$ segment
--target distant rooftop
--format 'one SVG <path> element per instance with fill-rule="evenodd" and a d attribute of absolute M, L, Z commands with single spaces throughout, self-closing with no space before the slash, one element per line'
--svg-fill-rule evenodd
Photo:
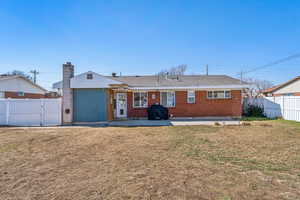
<path fill-rule="evenodd" d="M 298 76 L 282 84 L 277 85 L 273 87 L 263 90 L 262 93 L 270 93 L 275 92 L 275 91 L 280 89 L 296 81 L 300 80 L 300 76 Z"/>
<path fill-rule="evenodd" d="M 35 83 L 29 79 L 23 76 L 19 75 L 7 75 L 5 74 L 3 75 L 4 74 L 0 75 L 0 81 L 12 79 L 20 78 L 39 88 L 42 90 L 47 91 L 46 89 Z"/>

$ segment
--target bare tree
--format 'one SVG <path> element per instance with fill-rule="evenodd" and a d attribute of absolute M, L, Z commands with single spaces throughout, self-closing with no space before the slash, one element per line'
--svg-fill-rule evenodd
<path fill-rule="evenodd" d="M 32 77 L 24 72 L 23 71 L 13 70 L 13 71 L 5 73 L 6 74 L 2 74 L 2 76 L 13 76 L 14 75 L 21 76 L 30 80 L 32 80 Z"/>
<path fill-rule="evenodd" d="M 177 78 L 182 75 L 184 75 L 187 69 L 187 65 L 186 64 L 182 64 L 175 67 L 171 67 L 170 69 L 160 71 L 158 74 L 159 76 L 163 76 L 165 77 L 167 76 L 173 78 Z"/>
<path fill-rule="evenodd" d="M 274 85 L 273 83 L 267 80 L 256 79 L 252 78 L 246 78 L 244 81 L 250 84 L 250 86 L 248 90 L 246 91 L 248 96 L 254 97 L 260 95 L 263 90 L 273 87 Z"/>

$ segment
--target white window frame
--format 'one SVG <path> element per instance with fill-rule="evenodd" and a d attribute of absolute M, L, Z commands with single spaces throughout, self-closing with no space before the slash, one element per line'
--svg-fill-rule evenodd
<path fill-rule="evenodd" d="M 161 91 L 160 94 L 160 104 L 166 107 L 172 108 L 176 107 L 176 92 L 174 91 Z M 172 106 L 166 106 L 162 104 L 162 93 L 173 93 L 174 95 L 173 94 L 174 98 L 174 105 Z M 168 97 L 167 100 L 168 101 Z M 166 103 L 168 104 L 168 102 Z"/>
<path fill-rule="evenodd" d="M 86 73 L 86 79 L 88 80 L 92 80 L 93 78 L 93 74 L 92 73 L 88 73 L 87 75 Z"/>
<path fill-rule="evenodd" d="M 17 95 L 20 97 L 24 97 L 25 96 L 25 92 L 20 91 L 16 93 L 18 94 Z"/>
<path fill-rule="evenodd" d="M 190 90 L 188 91 L 187 92 L 187 103 L 190 104 L 196 103 L 196 92 L 194 90 Z M 190 98 L 193 98 L 193 101 L 190 101 Z"/>
<path fill-rule="evenodd" d="M 210 90 L 212 91 L 207 91 L 207 99 L 231 99 L 231 91 L 229 90 Z M 214 96 L 214 92 L 223 92 L 224 93 L 224 97 L 219 97 L 221 98 L 215 97 Z M 226 92 L 229 92 L 230 96 L 229 94 L 229 97 L 226 97 Z M 212 97 L 209 97 L 209 92 L 212 92 Z"/>
<path fill-rule="evenodd" d="M 132 103 L 133 107 L 134 108 L 147 108 L 148 106 L 148 92 L 143 91 L 139 91 L 137 92 L 133 92 L 133 96 L 132 101 L 133 99 L 133 105 Z M 142 103 L 141 104 L 142 101 L 140 97 L 139 104 L 139 106 L 135 106 L 135 94 L 138 93 L 139 93 L 141 97 L 141 92 L 142 93 L 145 93 L 146 94 L 146 98 L 147 102 L 146 100 L 146 105 L 142 106 L 141 107 Z"/>
<path fill-rule="evenodd" d="M 0 92 L 0 99 L 4 99 L 5 97 L 5 92 L 1 91 Z"/>

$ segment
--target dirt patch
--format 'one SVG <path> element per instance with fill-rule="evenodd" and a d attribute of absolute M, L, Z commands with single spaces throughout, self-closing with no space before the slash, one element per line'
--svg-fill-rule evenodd
<path fill-rule="evenodd" d="M 200 126 L 166 127 L 122 128 L 44 128 L 22 129 L 0 128 L 0 199 L 150 199 L 218 199 L 222 200 L 237 199 L 300 199 L 300 134 L 297 125 L 280 122 L 262 122 L 271 126 L 258 125 L 246 126 Z"/>

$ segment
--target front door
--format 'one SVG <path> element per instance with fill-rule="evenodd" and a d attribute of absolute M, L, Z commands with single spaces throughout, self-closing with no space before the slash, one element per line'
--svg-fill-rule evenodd
<path fill-rule="evenodd" d="M 117 110 L 117 118 L 126 118 L 127 116 L 127 97 L 126 93 L 118 93 L 116 94 L 117 104 L 116 108 Z"/>

